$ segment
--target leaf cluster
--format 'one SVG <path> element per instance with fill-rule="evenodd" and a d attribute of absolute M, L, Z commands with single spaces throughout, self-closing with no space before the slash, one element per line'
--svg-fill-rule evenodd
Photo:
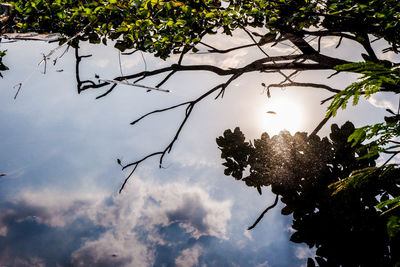
<path fill-rule="evenodd" d="M 7 50 L 3 50 L 2 52 L 0 49 L 0 76 L 2 77 L 1 71 L 9 70 L 8 69 L 8 68 L 5 64 L 4 66 L 3 59 L 3 58 L 6 54 Z"/>
<path fill-rule="evenodd" d="M 226 175 L 236 175 L 235 179 L 244 181 L 248 186 L 255 187 L 271 186 L 271 191 L 280 196 L 284 206 L 281 212 L 285 215 L 293 214 L 293 226 L 294 232 L 291 237 L 292 242 L 305 243 L 311 247 L 315 246 L 317 250 L 315 259 L 320 266 L 388 266 L 399 260 L 397 255 L 399 242 L 398 237 L 390 236 L 387 230 L 387 220 L 376 207 L 380 201 L 384 201 L 399 193 L 397 176 L 400 170 L 393 167 L 389 176 L 387 171 L 382 179 L 377 173 L 371 173 L 367 183 L 359 183 L 357 187 L 351 185 L 333 195 L 334 188 L 328 186 L 334 183 L 348 182 L 347 177 L 355 170 L 375 168 L 376 157 L 363 157 L 369 152 L 362 144 L 352 145 L 347 140 L 356 128 L 348 122 L 341 127 L 332 124 L 330 138 L 320 138 L 315 135 L 309 136 L 305 133 L 297 133 L 293 136 L 288 132 L 283 132 L 270 138 L 266 133 L 252 143 L 244 141 L 243 134 L 238 127 L 233 132 L 229 130 L 225 131 L 223 136 L 217 138 L 217 143 L 222 152 L 221 156 L 227 169 Z M 310 258 L 308 266 L 314 266 L 314 261 Z M 237 173 L 242 172 L 242 177 Z"/>
<path fill-rule="evenodd" d="M 391 44 L 398 44 L 400 33 L 400 5 L 397 0 L 348 1 L 328 0 L 321 1 L 293 0 L 276 0 L 272 1 L 262 0 L 245 1 L 241 0 L 232 0 L 222 3 L 218 0 L 123 0 L 95 1 L 51 0 L 20 0 L 11 2 L 15 9 L 14 26 L 15 31 L 56 32 L 72 36 L 82 30 L 86 25 L 90 25 L 85 32 L 89 40 L 95 44 L 102 40 L 105 44 L 108 39 L 117 40 L 116 47 L 121 50 L 133 48 L 153 53 L 163 59 L 183 49 L 193 49 L 203 36 L 220 31 L 230 36 L 234 30 L 248 26 L 265 29 L 271 33 L 281 33 L 300 32 L 304 29 L 312 27 L 322 28 L 336 32 L 351 32 L 358 33 L 362 31 L 384 39 Z"/>
<path fill-rule="evenodd" d="M 389 87 L 392 88 L 394 87 L 400 90 L 400 66 L 392 66 L 391 62 L 375 63 L 370 61 L 368 62 L 360 62 L 341 65 L 335 67 L 335 70 L 357 73 L 362 75 L 357 82 L 351 84 L 343 90 L 335 95 L 333 100 L 328 108 L 328 115 L 332 115 L 335 116 L 339 108 L 345 109 L 350 98 L 353 98 L 353 105 L 357 105 L 360 97 L 362 94 L 367 99 L 373 94 Z"/>

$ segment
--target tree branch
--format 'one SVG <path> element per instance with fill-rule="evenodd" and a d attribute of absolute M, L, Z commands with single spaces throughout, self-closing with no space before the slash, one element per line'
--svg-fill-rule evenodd
<path fill-rule="evenodd" d="M 137 169 L 138 165 L 147 159 L 154 156 L 160 155 L 159 166 L 161 169 L 162 165 L 163 159 L 166 154 L 171 152 L 173 146 L 177 140 L 183 128 L 190 116 L 192 112 L 195 105 L 213 93 L 220 89 L 223 90 L 234 80 L 240 76 L 239 74 L 234 75 L 224 83 L 220 84 L 209 90 L 196 99 L 195 100 L 182 103 L 163 109 L 153 111 L 146 114 L 142 116 L 138 119 L 132 122 L 131 125 L 135 124 L 149 115 L 166 111 L 182 106 L 187 105 L 184 118 L 170 143 L 164 148 L 164 150 L 152 153 L 134 162 L 125 165 L 121 165 L 123 170 L 128 168 L 134 166 L 133 169 L 124 181 L 119 191 L 121 193 L 125 185 L 136 169 Z"/>
<path fill-rule="evenodd" d="M 133 125 L 136 124 L 138 122 L 148 116 L 157 113 L 159 113 L 174 109 L 181 106 L 186 105 L 188 105 L 192 103 L 192 101 L 188 101 L 190 102 L 184 102 L 167 108 L 156 110 L 155 110 L 151 112 L 147 113 L 134 121 L 129 124 Z"/>
<path fill-rule="evenodd" d="M 278 202 L 279 196 L 277 193 L 273 204 L 266 208 L 257 219 L 253 224 L 252 226 L 248 227 L 247 231 L 248 230 L 251 230 L 260 222 L 263 217 L 268 211 L 276 206 Z"/>
<path fill-rule="evenodd" d="M 231 52 L 237 50 L 250 47 L 256 46 L 257 45 L 253 43 L 253 44 L 242 45 L 240 46 L 227 49 L 219 49 L 207 44 L 203 42 L 198 42 L 201 44 L 211 49 L 206 52 L 200 52 L 197 54 L 212 53 L 218 53 L 222 54 Z"/>
<path fill-rule="evenodd" d="M 310 135 L 311 136 L 316 135 L 319 131 L 327 122 L 332 116 L 332 113 L 331 113 L 321 121 L 313 131 Z"/>
<path fill-rule="evenodd" d="M 340 91 L 339 89 L 335 89 L 329 86 L 324 84 L 310 83 L 291 82 L 290 83 L 278 84 L 271 84 L 266 88 L 277 87 L 281 88 L 284 87 L 306 87 L 321 88 L 329 91 L 335 93 L 339 93 Z"/>

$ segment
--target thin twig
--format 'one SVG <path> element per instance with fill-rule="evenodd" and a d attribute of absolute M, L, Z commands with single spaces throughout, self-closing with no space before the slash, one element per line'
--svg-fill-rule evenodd
<path fill-rule="evenodd" d="M 14 99 L 15 101 L 19 93 L 22 86 L 22 83 L 21 82 L 19 83 L 15 85 L 14 84 L 14 88 L 18 86 L 17 92 L 16 93 L 14 97 Z"/>
<path fill-rule="evenodd" d="M 330 114 L 322 120 L 313 131 L 310 135 L 311 136 L 316 135 L 319 131 L 327 122 L 332 116 L 332 113 L 328 113 Z"/>
<path fill-rule="evenodd" d="M 201 44 L 209 48 L 211 48 L 211 50 L 209 50 L 206 52 L 199 52 L 198 54 L 218 53 L 221 54 L 228 53 L 237 50 L 250 47 L 256 46 L 257 45 L 253 43 L 230 48 L 228 49 L 219 49 L 207 44 L 203 42 L 198 42 Z"/>
<path fill-rule="evenodd" d="M 270 209 L 274 208 L 277 204 L 279 199 L 279 195 L 277 193 L 276 195 L 275 200 L 273 204 L 265 209 L 253 224 L 252 226 L 248 227 L 247 231 L 248 230 L 251 230 L 260 222 L 263 217 Z"/>
<path fill-rule="evenodd" d="M 290 82 L 292 83 L 280 84 L 271 84 L 266 88 L 277 87 L 308 87 L 319 88 L 327 90 L 331 92 L 338 93 L 341 91 L 339 89 L 335 89 L 329 86 L 324 84 L 310 83 Z"/>
<path fill-rule="evenodd" d="M 322 105 L 328 101 L 333 99 L 335 96 L 334 94 L 333 96 L 331 96 L 323 100 L 322 100 L 320 104 Z"/>
<path fill-rule="evenodd" d="M 134 124 L 146 117 L 152 114 L 161 112 L 169 110 L 185 105 L 187 105 L 184 118 L 180 124 L 174 136 L 169 144 L 161 151 L 155 152 L 144 157 L 137 161 L 128 164 L 122 167 L 123 170 L 130 167 L 135 166 L 134 168 L 125 180 L 121 187 L 120 192 L 121 192 L 125 185 L 136 169 L 139 164 L 149 158 L 155 156 L 160 155 L 159 163 L 159 167 L 162 168 L 163 159 L 167 153 L 170 153 L 182 130 L 190 116 L 196 104 L 216 91 L 223 87 L 227 88 L 226 87 L 236 78 L 232 77 L 224 83 L 218 85 L 209 90 L 200 96 L 196 99 L 192 101 L 182 103 L 163 109 L 150 112 L 142 116 L 138 119 L 132 122 L 131 124 Z"/>
<path fill-rule="evenodd" d="M 185 102 L 166 108 L 152 111 L 152 112 L 147 113 L 134 121 L 129 124 L 133 125 L 137 123 L 146 117 L 153 114 L 158 113 L 159 113 L 174 109 L 181 106 L 187 105 L 193 102 L 190 101 L 189 102 Z"/>
<path fill-rule="evenodd" d="M 397 153 L 392 153 L 394 154 L 390 157 L 389 158 L 388 160 L 387 160 L 383 163 L 382 168 L 384 166 L 393 159 L 396 155 L 400 153 L 400 151 L 395 152 Z"/>
<path fill-rule="evenodd" d="M 126 81 L 122 81 L 106 79 L 98 78 L 99 81 L 105 82 L 111 84 L 119 84 L 132 86 L 137 87 L 139 87 L 151 90 L 155 90 L 163 92 L 167 92 L 167 93 L 171 92 L 170 90 L 153 87 L 139 84 L 135 83 L 133 83 Z"/>
<path fill-rule="evenodd" d="M 64 43 L 53 49 L 46 55 L 44 57 L 38 64 L 39 67 L 46 59 L 50 58 L 51 55 L 59 49 L 73 40 L 86 30 L 88 26 L 89 26 L 93 23 L 89 23 L 80 31 L 73 36 L 67 39 Z"/>
<path fill-rule="evenodd" d="M 160 82 L 160 83 L 156 85 L 156 88 L 158 88 L 164 84 L 165 82 L 169 80 L 169 78 L 171 78 L 177 71 L 175 70 L 171 72 Z"/>

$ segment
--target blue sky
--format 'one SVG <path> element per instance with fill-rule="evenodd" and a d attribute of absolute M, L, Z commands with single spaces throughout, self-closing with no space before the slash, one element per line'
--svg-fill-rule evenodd
<path fill-rule="evenodd" d="M 180 73 L 164 86 L 172 93 L 152 92 L 147 94 L 144 89 L 120 85 L 107 97 L 95 100 L 103 91 L 87 91 L 78 96 L 76 89 L 73 49 L 69 51 L 55 66 L 48 64 L 46 75 L 41 74 L 37 64 L 56 44 L 33 42 L 18 42 L 1 46 L 9 50 L 5 62 L 12 69 L 4 73 L 0 93 L 0 172 L 7 175 L 0 179 L 0 264 L 7 266 L 260 266 L 302 266 L 313 252 L 306 247 L 289 242 L 291 217 L 281 216 L 279 206 L 270 212 L 252 232 L 245 230 L 274 199 L 266 188 L 260 197 L 256 190 L 223 174 L 223 168 L 215 140 L 226 129 L 240 126 L 247 138 L 258 138 L 262 131 L 278 132 L 276 125 L 295 131 L 311 131 L 323 117 L 326 106 L 320 106 L 319 101 L 330 95 L 315 89 L 300 89 L 272 90 L 272 99 L 267 99 L 261 84 L 275 81 L 278 77 L 250 74 L 233 83 L 222 100 L 209 99 L 198 105 L 171 153 L 166 156 L 163 169 L 158 169 L 158 159 L 152 159 L 140 165 L 122 193 L 117 193 L 127 172 L 121 171 L 116 162 L 117 157 L 126 163 L 163 148 L 168 143 L 182 118 L 184 110 L 179 109 L 148 118 L 133 126 L 128 124 L 146 112 L 191 99 L 222 79 L 206 73 Z M 82 78 L 93 78 L 96 73 L 105 78 L 111 78 L 120 74 L 117 51 L 111 47 L 82 44 L 81 54 L 93 54 L 92 58 L 83 60 Z M 380 120 L 385 115 L 384 108 L 394 106 L 393 96 L 375 96 L 369 102 L 362 100 L 360 105 L 342 112 L 332 121 L 341 124 L 348 120 L 360 125 Z M 190 56 L 185 63 L 217 63 L 223 66 L 236 66 L 257 56 L 257 52 L 247 51 L 222 58 Z M 137 53 L 129 57 L 122 56 L 123 74 L 145 69 L 141 55 Z M 293 107 L 289 112 L 300 116 L 287 119 L 266 117 L 266 111 L 284 106 Z M 349 83 L 354 76 L 333 77 L 329 82 L 339 88 Z M 152 69 L 169 63 L 144 55 L 148 68 Z M 317 74 L 309 72 L 301 75 L 301 79 L 323 79 L 328 72 Z M 220 46 L 243 42 L 241 35 L 232 40 L 218 39 Z M 346 49 L 337 51 L 342 56 L 351 58 L 354 53 L 350 44 Z M 17 82 L 24 82 L 18 98 L 13 100 Z M 157 83 L 158 78 L 145 80 L 143 84 L 152 85 Z M 330 127 L 324 127 L 320 134 L 327 134 Z M 328 40 L 324 45 L 329 48 L 333 43 Z"/>

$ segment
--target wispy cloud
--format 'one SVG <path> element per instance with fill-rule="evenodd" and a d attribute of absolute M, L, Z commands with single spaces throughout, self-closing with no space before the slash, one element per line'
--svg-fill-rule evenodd
<path fill-rule="evenodd" d="M 180 256 L 176 258 L 175 263 L 177 267 L 188 267 L 197 266 L 199 265 L 199 261 L 198 259 L 203 249 L 199 245 L 195 245 L 194 247 L 189 248 L 182 251 Z"/>
<path fill-rule="evenodd" d="M 397 107 L 399 102 L 398 97 L 394 97 L 394 95 L 382 94 L 374 94 L 369 98 L 369 102 L 374 106 L 380 108 L 390 109 L 395 112 L 397 111 Z"/>

